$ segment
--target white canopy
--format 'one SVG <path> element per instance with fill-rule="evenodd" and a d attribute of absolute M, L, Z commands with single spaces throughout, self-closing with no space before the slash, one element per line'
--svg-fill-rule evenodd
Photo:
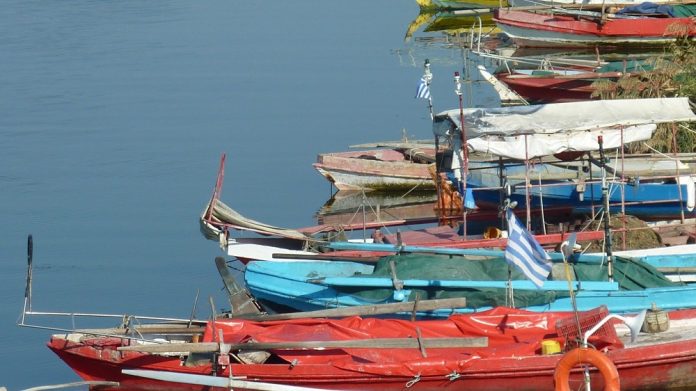
<path fill-rule="evenodd" d="M 527 134 L 544 134 L 573 131 L 591 130 L 614 127 L 684 121 L 695 121 L 696 117 L 689 107 L 688 98 L 653 98 L 644 99 L 599 100 L 538 105 L 491 108 L 476 108 L 464 109 L 464 122 L 467 138 L 473 138 L 485 135 L 509 136 Z M 439 113 L 435 118 L 433 132 L 438 136 L 445 136 L 451 134 L 454 125 L 458 128 L 460 121 L 460 110 L 456 109 Z"/>
<path fill-rule="evenodd" d="M 609 149 L 619 147 L 625 143 L 650 139 L 658 123 L 696 121 L 696 116 L 689 107 L 688 98 L 656 98 L 646 99 L 605 100 L 494 108 L 464 109 L 464 122 L 469 150 L 522 160 L 535 157 L 551 155 L 566 151 L 593 151 L 598 149 L 598 136 L 603 136 L 603 147 Z M 460 110 L 450 110 L 438 114 L 434 120 L 433 131 L 436 136 L 452 136 L 455 149 L 462 146 L 455 134 L 459 134 Z"/>
<path fill-rule="evenodd" d="M 595 151 L 599 149 L 598 136 L 603 136 L 603 147 L 607 149 L 617 148 L 626 143 L 650 139 L 657 125 L 653 124 L 625 127 L 622 141 L 621 129 L 613 128 L 574 132 L 563 132 L 552 134 L 517 135 L 508 137 L 494 136 L 483 136 L 468 140 L 467 145 L 470 151 L 492 154 L 513 159 L 522 160 L 551 155 L 567 151 Z M 525 137 L 527 138 L 525 150 Z"/>

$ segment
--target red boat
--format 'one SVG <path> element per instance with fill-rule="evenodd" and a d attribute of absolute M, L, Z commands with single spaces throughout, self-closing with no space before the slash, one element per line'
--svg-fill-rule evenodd
<path fill-rule="evenodd" d="M 593 83 L 598 80 L 615 80 L 622 76 L 622 72 L 584 72 L 562 73 L 551 71 L 546 71 L 530 73 L 524 73 L 514 71 L 497 73 L 496 77 L 510 88 L 523 97 L 530 103 L 557 103 L 592 99 L 592 94 L 595 90 Z"/>
<path fill-rule="evenodd" d="M 289 391 L 313 389 L 368 390 L 534 390 L 579 389 L 584 372 L 576 364 L 588 362 L 592 388 L 610 390 L 666 389 L 696 386 L 696 310 L 662 313 L 648 314 L 649 327 L 670 322 L 669 330 L 659 333 L 638 333 L 634 342 L 629 342 L 628 328 L 612 319 L 605 323 L 606 307 L 584 313 L 534 313 L 506 308 L 498 308 L 476 314 L 452 316 L 445 320 L 405 320 L 350 317 L 337 320 L 308 318 L 283 321 L 217 320 L 195 330 L 182 325 L 155 326 L 124 329 L 92 330 L 52 336 L 48 346 L 84 380 L 119 382 L 121 389 L 166 390 L 177 389 L 198 390 L 223 388 Z M 588 337 L 581 333 L 592 348 L 577 348 L 578 326 L 584 332 L 594 326 L 598 331 Z M 639 315 L 636 322 L 623 318 L 636 333 L 643 321 Z"/>
<path fill-rule="evenodd" d="M 690 37 L 696 36 L 696 23 L 692 17 L 658 17 L 652 16 L 632 17 L 622 17 L 615 14 L 560 9 L 533 11 L 522 11 L 502 8 L 494 11 L 494 19 L 500 29 L 520 47 L 560 47 L 602 44 L 622 46 L 640 46 L 661 45 L 670 42 L 683 35 Z"/>

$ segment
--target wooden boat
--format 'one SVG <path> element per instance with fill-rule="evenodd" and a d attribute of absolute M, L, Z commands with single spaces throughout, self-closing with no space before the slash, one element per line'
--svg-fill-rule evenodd
<path fill-rule="evenodd" d="M 374 263 L 342 262 L 338 261 L 252 262 L 248 264 L 245 273 L 246 286 L 257 301 L 270 308 L 291 308 L 295 310 L 311 310 L 372 304 L 411 301 L 423 298 L 467 297 L 467 308 L 457 308 L 455 312 L 472 312 L 514 302 L 516 307 L 532 311 L 567 311 L 573 309 L 573 300 L 568 293 L 567 275 L 562 261 L 555 257 L 550 277 L 539 290 L 520 271 L 508 268 L 501 251 L 477 250 L 438 249 L 432 254 L 403 254 L 385 257 Z M 614 282 L 608 280 L 607 261 L 597 257 L 579 258 L 572 266 L 575 305 L 583 311 L 604 304 L 613 312 L 635 312 L 653 303 L 662 309 L 696 308 L 696 285 L 674 283 L 648 264 L 617 256 L 613 261 Z M 449 315 L 452 310 L 428 312 L 425 316 L 441 317 Z M 511 280 L 513 296 L 511 300 L 508 279 Z"/>
<path fill-rule="evenodd" d="M 338 189 L 346 191 L 354 190 L 361 191 L 378 190 L 385 191 L 407 189 L 434 189 L 434 184 L 429 173 L 428 166 L 435 163 L 434 146 L 426 144 L 400 143 L 375 143 L 375 147 L 382 145 L 393 145 L 393 148 L 380 148 L 334 153 L 326 153 L 318 155 L 317 162 L 313 164 L 315 169 Z"/>
<path fill-rule="evenodd" d="M 296 229 L 273 226 L 244 216 L 220 200 L 224 173 L 225 155 L 221 160 L 213 195 L 201 214 L 199 221 L 201 231 L 206 238 L 216 241 L 226 253 L 244 263 L 254 260 L 268 260 L 347 257 L 368 258 L 385 255 L 390 252 L 352 251 L 336 253 L 324 252 L 326 244 L 336 239 L 336 231 L 360 231 L 361 241 L 376 239 L 380 241 L 396 243 L 399 239 L 388 231 L 390 227 L 421 224 L 420 228 L 401 231 L 398 236 L 411 245 L 420 245 L 467 248 L 504 246 L 506 239 L 486 236 L 484 230 L 499 221 L 497 207 L 490 210 L 478 210 L 470 214 L 468 222 L 479 230 L 471 232 L 465 238 L 450 226 L 422 227 L 422 224 L 433 224 L 439 220 L 439 216 L 434 217 L 425 209 L 433 207 L 429 201 L 426 207 L 417 202 L 415 216 L 411 209 L 403 214 L 392 215 L 390 211 L 383 212 L 383 207 L 389 208 L 391 201 L 384 194 L 374 193 L 338 192 L 344 198 L 361 201 L 354 203 L 352 213 L 346 212 L 344 220 L 320 220 L 320 225 Z M 544 246 L 553 246 L 562 242 L 567 235 L 564 231 L 535 236 Z M 599 239 L 602 235 L 598 230 L 579 233 L 579 241 Z M 231 236 L 232 231 L 240 231 L 240 236 Z M 426 199 L 430 201 L 435 194 L 430 194 Z M 358 213 L 361 217 L 356 219 Z"/>
<path fill-rule="evenodd" d="M 505 157 L 517 160 L 551 155 L 565 151 L 597 151 L 597 137 L 602 136 L 605 141 L 605 148 L 615 148 L 625 143 L 649 138 L 655 128 L 655 123 L 682 120 L 692 120 L 696 117 L 690 110 L 685 98 L 598 101 L 577 103 L 570 107 L 563 103 L 535 106 L 464 110 L 465 125 L 468 133 L 467 148 L 473 152 Z M 213 196 L 200 218 L 201 228 L 206 237 L 217 241 L 228 251 L 241 241 L 229 236 L 230 230 L 235 229 L 273 236 L 274 238 L 252 238 L 255 244 L 276 246 L 255 259 L 263 259 L 275 252 L 283 252 L 282 248 L 307 251 L 311 246 L 320 245 L 328 240 L 316 235 L 338 229 L 334 226 L 322 226 L 299 229 L 289 229 L 276 227 L 246 218 L 219 200 L 224 162 L 222 162 Z M 455 151 L 462 149 L 458 126 L 460 115 L 459 110 L 451 110 L 438 114 L 435 118 L 433 129 L 435 136 L 446 139 L 438 145 L 452 145 Z M 358 229 L 363 230 L 407 224 L 408 220 L 391 220 L 393 221 L 359 222 L 340 227 L 344 230 Z M 482 208 L 467 215 L 467 223 L 479 221 L 497 221 L 498 204 L 487 210 Z M 491 242 L 477 241 L 467 232 L 466 239 L 454 244 L 460 246 L 483 246 Z M 462 213 L 453 213 L 443 218 L 453 221 L 462 221 Z M 294 248 L 284 245 L 273 245 L 267 241 L 276 240 L 295 243 Z M 442 167 L 451 167 L 455 173 L 460 172 L 461 164 L 442 163 Z M 529 138 L 529 149 L 520 148 L 520 140 Z M 408 244 L 438 245 L 436 240 L 430 242 L 412 242 Z M 455 153 L 451 161 L 460 163 L 463 159 Z M 245 251 L 243 258 L 256 258 Z M 567 205 L 560 211 L 567 215 Z M 441 214 L 446 209 L 438 207 Z M 562 233 L 556 237 L 562 239 Z"/>
<path fill-rule="evenodd" d="M 507 240 L 502 237 L 489 235 L 486 229 L 497 224 L 499 220 L 497 209 L 476 211 L 469 215 L 470 226 L 479 230 L 471 232 L 465 239 L 456 229 L 446 225 L 417 228 L 400 231 L 396 234 L 389 233 L 389 226 L 398 226 L 406 224 L 431 222 L 430 217 L 398 216 L 391 220 L 379 219 L 387 214 L 378 212 L 382 208 L 375 205 L 364 218 L 356 219 L 352 217 L 345 220 L 325 222 L 320 226 L 295 229 L 277 227 L 246 218 L 222 202 L 215 195 L 200 217 L 200 228 L 206 238 L 218 242 L 227 255 L 246 263 L 253 260 L 263 260 L 270 261 L 295 259 L 304 260 L 311 259 L 361 258 L 370 259 L 379 256 L 387 255 L 394 251 L 367 251 L 363 250 L 327 251 L 326 245 L 330 244 L 332 239 L 322 236 L 342 226 L 345 231 L 353 230 L 362 231 L 363 239 L 354 239 L 359 242 L 378 240 L 384 243 L 407 243 L 411 245 L 459 248 L 504 247 Z M 543 246 L 552 247 L 560 243 L 569 235 L 565 231 L 534 235 Z M 578 232 L 578 241 L 582 242 L 601 239 L 603 232 L 588 230 L 584 232 Z M 233 229 L 245 233 L 258 233 L 263 235 L 236 237 L 229 235 Z M 365 205 L 357 205 L 351 216 L 362 215 Z"/>
<path fill-rule="evenodd" d="M 23 311 L 18 326 L 56 331 L 47 346 L 82 378 L 92 383 L 132 390 L 192 390 L 227 389 L 280 391 L 400 389 L 406 388 L 433 390 L 444 388 L 474 390 L 508 390 L 515 380 L 540 390 L 551 390 L 560 385 L 577 387 L 579 377 L 597 387 L 607 384 L 629 390 L 649 385 L 661 388 L 696 385 L 696 340 L 695 311 L 642 311 L 633 318 L 610 314 L 605 306 L 585 313 L 556 312 L 534 313 L 508 308 L 499 308 L 468 315 L 453 315 L 441 320 L 405 320 L 362 317 L 354 315 L 333 320 L 328 318 L 346 316 L 330 310 L 311 313 L 269 315 L 240 311 L 232 318 L 220 318 L 213 312 L 210 321 L 116 315 L 32 311 L 31 297 L 33 240 L 30 235 L 28 243 L 28 266 Z M 104 329 L 66 329 L 28 323 L 29 316 L 69 316 L 74 326 L 76 318 L 116 319 L 120 326 Z M 448 301 L 453 308 L 466 303 L 458 299 L 407 305 L 414 313 L 423 308 L 441 308 Z M 364 313 L 384 314 L 391 310 L 403 310 L 403 304 L 397 307 L 371 306 L 363 309 Z M 572 370 L 579 362 L 595 365 L 601 374 L 588 368 L 590 377 Z M 576 360 L 578 354 L 593 356 L 594 360 Z"/>
<path fill-rule="evenodd" d="M 653 62 L 645 60 L 637 61 L 606 62 L 602 65 L 593 67 L 568 64 L 567 65 L 553 66 L 546 62 L 541 62 L 540 66 L 533 68 L 529 66 L 516 66 L 517 61 L 523 62 L 527 59 L 502 59 L 503 62 L 494 73 L 495 77 L 504 83 L 531 104 L 579 101 L 600 98 L 595 95 L 596 89 L 594 84 L 598 81 L 615 81 L 622 77 L 636 76 L 653 69 Z"/>
<path fill-rule="evenodd" d="M 614 390 L 672 389 L 696 386 L 696 331 L 693 311 L 677 311 L 662 315 L 659 321 L 644 322 L 645 312 L 633 317 L 619 317 L 602 307 L 576 315 L 568 312 L 533 313 L 502 307 L 469 315 L 454 315 L 442 320 L 401 320 L 353 317 L 338 319 L 305 319 L 266 322 L 237 319 L 222 319 L 208 322 L 201 327 L 187 328 L 185 324 L 162 326 L 79 331 L 52 335 L 47 346 L 83 379 L 118 382 L 123 390 L 192 390 L 225 389 L 282 391 L 351 390 L 519 390 L 520 385 L 536 390 L 558 390 L 560 386 L 582 388 L 583 370 L 570 370 L 581 362 L 587 363 L 592 388 Z M 639 332 L 642 324 L 663 325 L 668 322 L 670 330 L 653 333 Z M 590 344 L 593 348 L 578 347 L 577 338 Z"/>
<path fill-rule="evenodd" d="M 601 12 L 558 9 L 530 11 L 511 9 L 495 9 L 494 18 L 500 29 L 514 41 L 517 46 L 542 47 L 556 47 L 592 45 L 639 46 L 663 45 L 672 41 L 681 36 L 696 37 L 696 23 L 692 18 L 684 17 L 624 16 L 616 14 L 602 14 Z"/>
<path fill-rule="evenodd" d="M 595 91 L 593 83 L 599 80 L 606 80 L 615 81 L 624 74 L 617 72 L 550 71 L 537 71 L 525 72 L 516 70 L 512 72 L 498 72 L 494 76 L 531 103 L 541 103 L 566 102 L 592 99 Z"/>

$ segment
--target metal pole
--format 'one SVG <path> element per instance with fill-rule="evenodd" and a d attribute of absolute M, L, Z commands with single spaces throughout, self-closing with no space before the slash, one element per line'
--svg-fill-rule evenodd
<path fill-rule="evenodd" d="M 622 245 L 621 249 L 626 251 L 626 221 L 625 198 L 625 160 L 624 147 L 623 149 L 624 141 L 624 128 L 622 125 L 620 134 L 621 136 L 621 175 L 620 179 L 621 183 L 621 207 L 622 233 Z"/>
<path fill-rule="evenodd" d="M 598 140 L 600 159 L 602 163 L 601 167 L 602 181 L 602 197 L 604 208 L 604 225 L 605 243 L 604 247 L 607 258 L 608 278 L 609 282 L 613 282 L 613 267 L 612 244 L 612 240 L 609 222 L 610 217 L 609 202 L 608 190 L 606 178 L 606 171 L 605 167 L 607 161 L 605 156 L 605 152 L 603 148 L 603 137 L 598 135 Z"/>
<path fill-rule="evenodd" d="M 27 247 L 27 276 L 26 281 L 25 292 L 24 305 L 21 318 L 21 324 L 23 325 L 25 322 L 25 317 L 27 313 L 32 311 L 31 306 L 31 301 L 32 291 L 31 287 L 32 283 L 32 276 L 33 248 L 33 238 L 31 234 L 28 236 Z"/>
<path fill-rule="evenodd" d="M 528 142 L 528 138 L 526 134 L 524 135 L 525 155 L 525 192 L 526 214 L 526 228 L 531 231 L 531 198 L 529 193 L 530 185 L 529 172 L 530 168 L 529 165 Z"/>
<path fill-rule="evenodd" d="M 428 90 L 430 89 L 430 86 L 433 76 L 430 69 L 430 64 L 429 59 L 425 59 L 424 66 L 424 72 L 423 79 L 425 80 Z M 434 117 L 433 113 L 432 94 L 429 94 L 428 99 L 429 110 L 431 121 Z"/>
<path fill-rule="evenodd" d="M 680 170 L 679 168 L 680 162 L 678 154 L 676 123 L 672 123 L 672 137 L 673 151 L 675 159 L 676 173 L 676 181 L 679 195 L 680 213 L 680 221 L 683 225 L 685 223 L 685 219 L 683 199 Z"/>
<path fill-rule="evenodd" d="M 466 130 L 464 123 L 463 101 L 461 87 L 461 78 L 459 72 L 454 72 L 455 92 L 458 95 L 460 112 L 460 132 L 462 147 L 461 145 L 462 152 L 461 173 L 462 195 L 462 205 L 463 213 L 462 211 L 463 223 L 463 239 L 467 239 L 467 212 L 465 203 L 466 199 L 467 180 L 468 162 L 468 152 Z"/>

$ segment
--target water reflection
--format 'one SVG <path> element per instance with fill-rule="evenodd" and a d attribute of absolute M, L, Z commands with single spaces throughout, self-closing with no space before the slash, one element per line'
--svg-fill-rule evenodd
<path fill-rule="evenodd" d="M 408 192 L 400 194 L 396 193 L 374 192 L 350 192 L 338 191 L 320 208 L 316 215 L 318 224 L 338 226 L 357 225 L 363 223 L 388 222 L 402 221 L 412 223 L 423 223 L 436 221 L 435 209 L 437 201 L 436 192 L 432 191 Z"/>
<path fill-rule="evenodd" d="M 464 11 L 457 11 L 466 13 L 456 13 L 452 11 L 440 11 L 422 10 L 416 18 L 407 26 L 404 39 L 407 43 L 413 40 L 416 44 L 427 45 L 438 45 L 451 48 L 477 48 L 483 41 L 488 45 L 495 44 L 499 31 L 492 19 L 492 9 L 471 9 Z"/>

